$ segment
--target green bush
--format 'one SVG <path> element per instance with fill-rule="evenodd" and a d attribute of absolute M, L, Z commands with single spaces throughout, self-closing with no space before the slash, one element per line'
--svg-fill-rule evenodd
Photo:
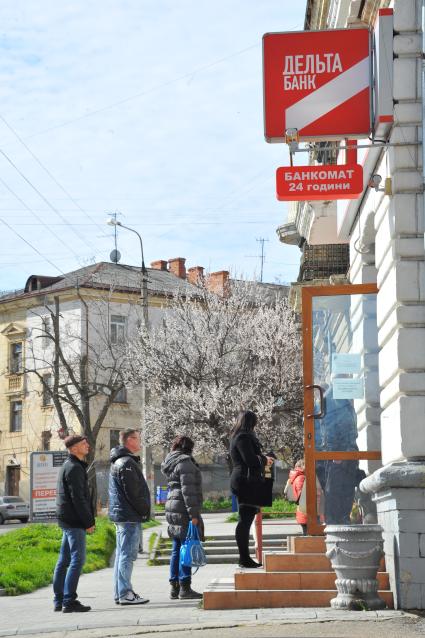
<path fill-rule="evenodd" d="M 268 519 L 291 518 L 295 517 L 295 514 L 297 506 L 296 503 L 287 502 L 285 499 L 279 498 L 274 499 L 271 507 L 265 507 L 261 508 L 262 510 L 263 519 Z M 238 521 L 238 513 L 234 511 L 230 516 L 226 518 L 226 522 L 234 522 Z"/>
<path fill-rule="evenodd" d="M 217 499 L 208 499 L 204 500 L 203 504 L 203 508 L 202 508 L 204 512 L 214 512 L 226 510 L 230 510 L 232 504 L 230 498 L 220 497 Z"/>

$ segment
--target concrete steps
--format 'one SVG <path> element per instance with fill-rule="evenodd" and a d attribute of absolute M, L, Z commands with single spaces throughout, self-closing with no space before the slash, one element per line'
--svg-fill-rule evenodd
<path fill-rule="evenodd" d="M 210 583 L 204 593 L 204 609 L 212 609 L 274 608 L 279 607 L 329 607 L 331 599 L 336 596 L 335 581 L 336 577 L 325 554 L 325 543 L 323 537 L 290 537 L 288 543 L 289 551 L 271 552 L 266 546 L 263 555 L 264 569 L 237 570 L 233 578 L 217 579 Z M 378 575 L 378 593 L 390 609 L 393 605 L 393 597 L 389 587 L 389 575 L 385 571 L 385 564 L 383 560 Z"/>
<path fill-rule="evenodd" d="M 233 579 L 222 579 L 213 580 L 204 593 L 204 609 L 212 610 L 225 609 L 266 608 L 297 607 L 307 608 L 312 607 L 329 607 L 331 599 L 336 596 L 336 590 L 332 589 L 284 590 L 259 589 L 255 590 L 242 590 L 236 589 Z M 392 593 L 388 591 L 378 591 L 379 595 L 383 598 L 390 608 L 393 604 Z"/>
<path fill-rule="evenodd" d="M 237 565 L 239 560 L 239 555 L 236 544 L 234 534 L 232 535 L 224 535 L 219 537 L 207 539 L 203 544 L 207 557 L 208 564 L 233 564 Z M 281 534 L 269 534 L 263 537 L 263 547 L 268 551 L 284 551 L 287 547 L 287 537 L 283 537 Z M 159 565 L 169 564 L 171 548 L 161 548 L 159 553 L 155 558 L 155 563 Z M 255 559 L 255 545 L 254 540 L 251 536 L 250 543 L 250 550 L 251 554 Z"/>

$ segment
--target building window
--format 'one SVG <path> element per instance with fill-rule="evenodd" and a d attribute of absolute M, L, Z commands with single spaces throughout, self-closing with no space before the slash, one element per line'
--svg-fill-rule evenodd
<path fill-rule="evenodd" d="M 10 349 L 10 372 L 15 374 L 22 372 L 23 368 L 23 346 L 22 342 L 16 342 L 11 344 Z"/>
<path fill-rule="evenodd" d="M 22 432 L 22 401 L 12 401 L 10 405 L 10 432 Z"/>
<path fill-rule="evenodd" d="M 51 431 L 50 433 L 49 429 L 48 431 L 43 431 L 41 434 L 41 450 L 44 451 L 49 451 L 50 449 L 50 440 L 52 437 Z"/>
<path fill-rule="evenodd" d="M 42 318 L 42 345 L 43 349 L 47 349 L 51 342 L 51 339 L 49 335 L 52 335 L 52 324 L 51 317 L 47 316 L 46 316 Z"/>
<path fill-rule="evenodd" d="M 110 447 L 111 449 L 115 447 L 119 446 L 119 434 L 120 430 L 110 430 Z"/>
<path fill-rule="evenodd" d="M 125 339 L 125 335 L 126 319 L 124 316 L 116 315 L 111 315 L 110 328 L 110 332 L 111 344 L 115 345 L 124 343 Z"/>
<path fill-rule="evenodd" d="M 113 400 L 114 403 L 127 403 L 127 391 L 125 387 L 124 387 L 120 389 L 116 395 Z"/>
<path fill-rule="evenodd" d="M 43 377 L 42 401 L 42 405 L 45 407 L 53 404 L 52 392 L 53 388 L 53 376 L 50 374 L 44 374 Z"/>

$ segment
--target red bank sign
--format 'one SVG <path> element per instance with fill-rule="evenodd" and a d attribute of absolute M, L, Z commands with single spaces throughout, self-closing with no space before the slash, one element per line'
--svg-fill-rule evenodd
<path fill-rule="evenodd" d="M 316 200 L 353 199 L 361 194 L 363 187 L 363 167 L 358 164 L 347 165 L 331 165 L 284 167 L 278 168 L 276 174 L 277 199 L 281 201 Z"/>
<path fill-rule="evenodd" d="M 264 107 L 265 137 L 268 142 L 284 141 L 286 129 L 297 128 L 301 140 L 355 138 L 369 135 L 371 128 L 370 116 L 371 64 L 370 59 L 371 37 L 369 29 L 347 29 L 343 30 L 312 31 L 264 34 L 263 40 Z"/>

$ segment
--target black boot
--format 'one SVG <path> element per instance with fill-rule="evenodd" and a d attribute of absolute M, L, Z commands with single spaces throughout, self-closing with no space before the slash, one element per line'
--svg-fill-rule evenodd
<path fill-rule="evenodd" d="M 203 595 L 191 589 L 191 582 L 189 578 L 188 580 L 180 581 L 180 586 L 179 599 L 202 599 Z"/>
<path fill-rule="evenodd" d="M 248 557 L 240 558 L 239 561 L 239 567 L 244 568 L 257 568 L 262 567 L 262 564 L 254 561 L 249 555 Z"/>
<path fill-rule="evenodd" d="M 174 581 L 170 580 L 171 589 L 170 590 L 170 599 L 178 599 L 179 597 L 180 586 L 179 581 Z"/>

